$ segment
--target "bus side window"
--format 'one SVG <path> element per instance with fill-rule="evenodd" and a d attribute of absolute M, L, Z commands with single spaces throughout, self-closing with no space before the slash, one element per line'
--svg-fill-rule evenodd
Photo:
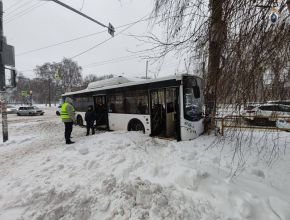
<path fill-rule="evenodd" d="M 117 113 L 115 106 L 112 102 L 110 105 L 109 112 L 110 113 Z"/>

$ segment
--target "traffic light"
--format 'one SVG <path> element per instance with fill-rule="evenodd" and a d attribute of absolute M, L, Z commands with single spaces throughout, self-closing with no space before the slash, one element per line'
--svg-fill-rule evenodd
<path fill-rule="evenodd" d="M 115 28 L 113 27 L 111 23 L 109 23 L 108 32 L 113 38 L 114 36 Z"/>
<path fill-rule="evenodd" d="M 17 83 L 16 80 L 17 73 L 16 70 L 12 69 L 11 70 L 11 87 L 15 88 Z"/>
<path fill-rule="evenodd" d="M 32 95 L 32 91 L 30 91 L 30 95 Z"/>

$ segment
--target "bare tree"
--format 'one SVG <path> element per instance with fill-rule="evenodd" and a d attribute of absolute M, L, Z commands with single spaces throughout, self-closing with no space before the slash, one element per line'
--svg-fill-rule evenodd
<path fill-rule="evenodd" d="M 289 20 L 290 2 L 285 0 L 244 1 L 232 0 L 221 1 L 217 0 L 165 0 L 156 0 L 151 15 L 151 22 L 152 28 L 157 25 L 163 28 L 162 37 L 158 37 L 152 33 L 146 36 L 139 36 L 139 39 L 153 45 L 152 49 L 162 51 L 157 55 L 146 57 L 153 60 L 162 62 L 168 54 L 172 54 L 181 61 L 186 60 L 186 68 L 187 72 L 195 73 L 204 78 L 206 85 L 205 94 L 207 110 L 207 118 L 211 119 L 218 126 L 220 122 L 215 120 L 219 111 L 228 109 L 229 113 L 239 114 L 247 102 L 261 102 L 273 99 L 282 100 L 289 96 L 290 89 L 289 80 L 290 74 L 289 70 L 290 64 L 290 24 Z M 280 19 L 273 25 L 267 16 L 273 6 L 279 7 Z M 238 155 L 243 159 L 241 142 L 237 142 L 234 155 Z M 241 132 L 231 132 L 231 139 L 237 138 L 241 140 L 250 136 L 241 136 Z M 273 145 L 273 151 L 277 150 L 278 145 Z M 222 139 L 218 139 L 217 143 L 223 143 Z"/>
<path fill-rule="evenodd" d="M 62 62 L 58 63 L 46 63 L 40 66 L 37 66 L 35 70 L 35 74 L 40 77 L 44 79 L 45 79 L 47 98 L 50 107 L 52 98 L 51 93 L 56 90 L 51 88 L 57 86 L 58 90 L 59 88 L 62 94 L 63 93 L 77 89 L 81 88 L 83 81 L 81 72 L 82 68 L 77 65 L 77 62 L 64 58 Z M 59 75 L 60 79 L 59 82 L 56 78 L 55 75 Z"/>
<path fill-rule="evenodd" d="M 58 63 L 54 63 L 55 67 L 56 65 L 57 72 L 60 77 L 60 81 L 62 86 L 62 93 L 63 93 L 74 90 L 74 88 L 79 88 L 81 87 L 83 82 L 82 77 L 82 68 L 78 65 L 76 61 L 74 61 L 71 59 L 63 58 L 62 62 Z"/>

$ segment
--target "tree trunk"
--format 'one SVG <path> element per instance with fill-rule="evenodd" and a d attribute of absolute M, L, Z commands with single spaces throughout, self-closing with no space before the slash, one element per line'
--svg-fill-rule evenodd
<path fill-rule="evenodd" d="M 222 43 L 222 35 L 220 31 L 224 24 L 222 20 L 222 7 L 223 1 L 219 0 L 210 0 L 211 16 L 209 31 L 209 50 L 208 73 L 207 81 L 206 102 L 206 114 L 208 117 L 205 123 L 205 131 L 207 131 L 214 128 L 214 120 L 216 109 L 216 98 L 218 75 L 220 68 L 220 62 Z"/>

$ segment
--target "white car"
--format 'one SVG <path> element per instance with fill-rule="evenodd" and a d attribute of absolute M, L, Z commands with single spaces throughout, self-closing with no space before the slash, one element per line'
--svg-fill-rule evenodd
<path fill-rule="evenodd" d="M 246 110 L 243 114 L 243 116 L 247 116 L 243 119 L 256 123 L 254 124 L 260 126 L 265 126 L 269 124 L 269 122 L 277 122 L 277 118 L 274 117 L 281 116 L 290 116 L 290 106 L 285 105 L 269 104 L 264 104 L 253 108 L 249 110 Z M 270 116 L 274 118 L 260 118 L 257 116 Z"/>
<path fill-rule="evenodd" d="M 279 129 L 283 130 L 290 131 L 290 118 L 286 118 L 288 119 L 278 119 L 276 122 L 276 127 Z"/>
<path fill-rule="evenodd" d="M 25 106 L 27 107 L 23 106 L 25 107 L 19 107 L 19 109 L 17 111 L 17 115 L 20 116 L 27 115 L 32 116 L 39 115 L 43 114 L 42 110 L 36 109 L 35 108 L 30 106 Z"/>
<path fill-rule="evenodd" d="M 7 114 L 16 114 L 17 110 L 17 107 L 16 107 L 12 105 L 8 105 L 6 106 L 7 108 Z"/>
<path fill-rule="evenodd" d="M 56 115 L 61 115 L 61 109 L 62 105 L 58 105 L 56 108 Z"/>

